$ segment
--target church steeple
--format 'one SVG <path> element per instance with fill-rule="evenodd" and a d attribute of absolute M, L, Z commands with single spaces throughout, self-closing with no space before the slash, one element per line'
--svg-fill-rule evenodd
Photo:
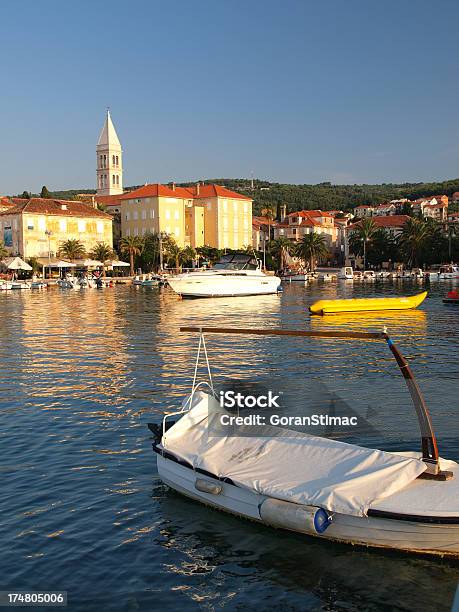
<path fill-rule="evenodd" d="M 115 195 L 123 193 L 122 168 L 122 152 L 121 145 L 111 118 L 110 112 L 107 108 L 106 118 L 96 147 L 97 157 L 97 195 Z"/>

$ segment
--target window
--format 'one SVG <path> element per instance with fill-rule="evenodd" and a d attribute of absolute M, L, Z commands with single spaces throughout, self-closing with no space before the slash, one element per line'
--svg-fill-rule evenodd
<path fill-rule="evenodd" d="M 116 178 L 116 183 L 118 187 L 119 185 L 119 175 L 117 175 Z"/>
<path fill-rule="evenodd" d="M 130 228 L 127 228 L 125 232 L 126 236 L 130 236 L 131 235 Z"/>
<path fill-rule="evenodd" d="M 234 231 L 237 231 L 238 229 L 238 219 L 236 216 L 233 221 L 233 227 Z"/>
<path fill-rule="evenodd" d="M 112 158 L 112 164 L 114 167 L 115 163 L 115 155 L 113 155 Z"/>
<path fill-rule="evenodd" d="M 99 157 L 99 167 L 102 168 L 103 166 L 103 157 L 101 154 Z"/>
<path fill-rule="evenodd" d="M 244 213 L 245 214 L 249 213 L 248 212 L 248 203 L 246 202 L 244 202 L 244 207 L 243 205 Z"/>
<path fill-rule="evenodd" d="M 233 210 L 236 214 L 238 210 L 238 204 L 235 200 L 233 203 Z"/>
<path fill-rule="evenodd" d="M 86 221 L 82 220 L 78 220 L 78 232 L 80 232 L 81 233 L 86 231 Z"/>
<path fill-rule="evenodd" d="M 155 217 L 155 213 L 154 209 L 150 209 L 150 219 L 154 219 Z"/>
<path fill-rule="evenodd" d="M 227 200 L 223 200 L 223 211 L 226 212 L 227 212 Z"/>
<path fill-rule="evenodd" d="M 137 220 L 138 218 L 138 213 L 137 211 L 133 211 L 133 220 Z"/>
<path fill-rule="evenodd" d="M 102 221 L 98 221 L 96 224 L 97 232 L 99 234 L 103 234 L 104 230 L 104 225 Z"/>
<path fill-rule="evenodd" d="M 176 226 L 174 232 L 176 237 L 177 235 L 177 238 L 180 234 L 180 228 L 177 226 Z"/>
<path fill-rule="evenodd" d="M 65 219 L 60 219 L 59 222 L 59 228 L 60 232 L 65 233 L 67 230 L 67 220 Z"/>
<path fill-rule="evenodd" d="M 28 221 L 27 228 L 29 230 L 34 230 L 34 226 L 33 221 Z"/>
<path fill-rule="evenodd" d="M 116 166 L 119 166 L 119 158 L 120 157 L 116 156 Z"/>
<path fill-rule="evenodd" d="M 175 221 L 176 220 L 180 219 L 179 218 L 179 212 L 177 209 L 174 214 Z"/>
<path fill-rule="evenodd" d="M 115 185 L 116 183 L 116 178 L 114 174 L 112 177 L 112 184 Z"/>
<path fill-rule="evenodd" d="M 130 212 L 128 212 L 130 211 L 126 212 L 126 221 L 129 221 L 130 219 Z"/>
<path fill-rule="evenodd" d="M 139 232 L 138 233 L 138 228 L 136 228 L 138 227 L 134 228 L 134 236 L 138 236 Z"/>
<path fill-rule="evenodd" d="M 170 216 L 170 212 L 171 211 L 167 210 L 165 212 L 165 217 L 168 221 L 170 219 L 171 215 Z"/>
<path fill-rule="evenodd" d="M 44 217 L 40 217 L 38 220 L 38 229 L 41 231 L 45 231 L 46 229 L 46 220 Z"/>
<path fill-rule="evenodd" d="M 103 158 L 103 165 L 104 169 L 106 167 L 107 155 L 104 155 Z"/>
<path fill-rule="evenodd" d="M 210 211 L 212 210 L 212 204 L 211 202 L 207 202 L 207 210 Z"/>
<path fill-rule="evenodd" d="M 223 220 L 223 228 L 225 231 L 228 230 L 228 220 L 229 219 L 225 218 Z"/>
<path fill-rule="evenodd" d="M 146 219 L 147 217 L 147 213 L 146 215 L 147 211 L 146 210 L 142 210 L 142 219 Z"/>

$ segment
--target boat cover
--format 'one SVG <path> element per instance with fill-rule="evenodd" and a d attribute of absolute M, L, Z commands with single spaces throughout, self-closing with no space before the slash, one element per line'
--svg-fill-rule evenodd
<path fill-rule="evenodd" d="M 162 444 L 163 448 L 193 465 L 219 477 L 229 477 L 235 484 L 273 498 L 302 504 L 319 506 L 333 512 L 364 517 L 373 502 L 387 497 L 405 488 L 427 469 L 425 463 L 419 459 L 367 448 L 276 427 L 271 429 L 275 435 L 268 437 L 217 437 L 208 435 L 208 414 L 213 418 L 221 412 L 217 401 L 210 395 L 198 391 L 194 394 L 191 410 L 163 435 Z"/>

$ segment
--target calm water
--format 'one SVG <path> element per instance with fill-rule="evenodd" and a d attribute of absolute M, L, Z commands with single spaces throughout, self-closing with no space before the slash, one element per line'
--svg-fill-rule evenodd
<path fill-rule="evenodd" d="M 354 548 L 272 530 L 205 508 L 166 489 L 159 481 L 146 422 L 159 421 L 164 410 L 174 408 L 189 389 L 197 338 L 177 331 L 180 323 L 327 329 L 381 329 L 385 323 L 410 361 L 428 399 L 443 456 L 459 460 L 458 388 L 459 348 L 456 333 L 459 309 L 441 304 L 446 285 L 435 286 L 419 311 L 392 315 L 348 316 L 309 319 L 306 304 L 321 296 L 416 292 L 416 285 L 363 287 L 341 285 L 287 286 L 282 296 L 182 301 L 171 292 L 123 287 L 102 291 L 62 292 L 58 290 L 0 295 L 1 413 L 1 448 L 0 545 L 1 589 L 67 590 L 71 610 L 150 610 L 160 606 L 169 609 L 268 609 L 279 605 L 291 610 L 448 610 L 459 578 L 459 565 L 450 561 Z M 207 339 L 215 376 L 279 376 L 293 385 L 307 373 L 315 380 L 330 380 L 344 394 L 351 389 L 352 398 L 361 406 L 372 405 L 381 435 L 380 445 L 418 447 L 416 423 L 402 399 L 405 393 L 396 367 L 382 344 L 332 341 L 325 342 L 233 336 Z"/>

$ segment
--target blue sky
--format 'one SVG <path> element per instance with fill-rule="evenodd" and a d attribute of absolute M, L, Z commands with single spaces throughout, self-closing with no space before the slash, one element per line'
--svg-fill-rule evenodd
<path fill-rule="evenodd" d="M 340 183 L 419 181 L 459 177 L 459 40 L 457 34 L 459 5 L 456 1 L 364 0 L 276 0 L 110 1 L 42 1 L 3 2 L 0 8 L 1 53 L 0 138 L 0 193 L 13 194 L 26 189 L 36 191 L 45 183 L 50 189 L 93 188 L 95 181 L 95 147 L 108 105 L 124 149 L 125 185 L 159 181 L 251 176 L 282 182 L 314 183 L 329 180 Z"/>

